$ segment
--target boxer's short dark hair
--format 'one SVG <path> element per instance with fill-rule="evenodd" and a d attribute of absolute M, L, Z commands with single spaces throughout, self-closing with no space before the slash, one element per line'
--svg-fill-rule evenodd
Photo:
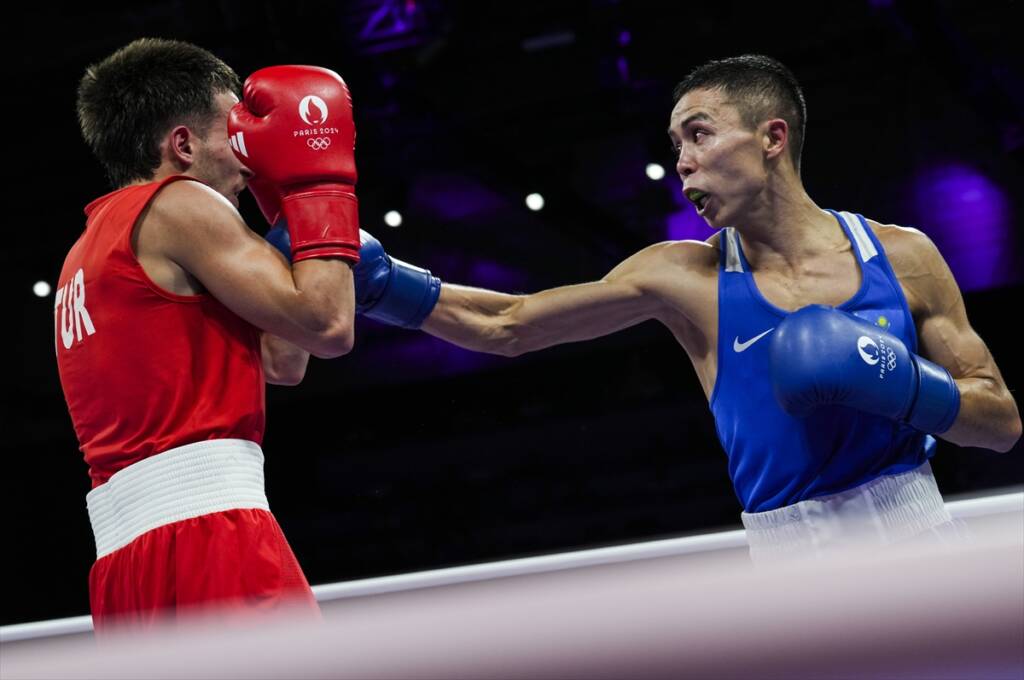
<path fill-rule="evenodd" d="M 710 61 L 696 68 L 677 85 L 673 93 L 673 103 L 677 103 L 688 92 L 699 89 L 720 89 L 737 108 L 745 125 L 753 129 L 764 120 L 777 117 L 787 121 L 790 131 L 789 150 L 797 172 L 799 172 L 806 122 L 806 103 L 801 89 L 793 73 L 776 59 L 762 55 L 744 55 L 725 59 Z"/>
<path fill-rule="evenodd" d="M 216 95 L 222 92 L 240 93 L 241 83 L 236 73 L 221 60 L 206 50 L 185 42 L 159 39 L 143 38 L 130 43 L 98 63 L 89 66 L 79 84 L 77 96 L 77 113 L 83 137 L 104 168 L 114 188 L 139 180 L 151 179 L 161 162 L 159 147 L 162 136 L 174 125 L 185 124 L 204 139 L 214 121 Z"/>

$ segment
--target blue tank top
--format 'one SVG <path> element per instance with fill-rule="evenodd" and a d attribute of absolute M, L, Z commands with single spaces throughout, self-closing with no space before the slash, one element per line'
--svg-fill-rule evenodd
<path fill-rule="evenodd" d="M 718 293 L 718 366 L 715 386 L 709 404 L 715 419 L 717 433 L 728 457 L 731 480 L 746 512 L 763 512 L 819 496 L 841 492 L 888 474 L 894 474 L 918 467 L 935 453 L 935 439 L 903 424 L 843 406 L 821 406 L 807 418 L 792 417 L 782 410 L 775 398 L 768 370 L 770 334 L 789 313 L 768 302 L 758 289 L 734 228 L 722 230 Z M 906 300 L 879 241 L 860 215 L 831 211 L 852 243 L 863 281 L 855 295 L 837 308 L 884 328 L 905 342 L 911 351 L 917 352 L 917 334 Z"/>

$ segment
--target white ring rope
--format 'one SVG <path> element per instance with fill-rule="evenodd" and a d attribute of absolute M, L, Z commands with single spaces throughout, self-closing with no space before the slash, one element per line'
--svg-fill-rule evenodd
<path fill-rule="evenodd" d="M 487 563 L 313 586 L 317 600 L 323 604 L 336 600 L 533 574 L 537 574 L 655 558 L 721 551 L 746 547 L 745 532 L 741 529 L 693 536 Z M 0 626 L 0 644 L 32 639 L 88 633 L 93 629 L 90 615 Z M 947 502 L 946 507 L 956 520 L 1008 513 L 1024 513 L 1024 491 Z"/>

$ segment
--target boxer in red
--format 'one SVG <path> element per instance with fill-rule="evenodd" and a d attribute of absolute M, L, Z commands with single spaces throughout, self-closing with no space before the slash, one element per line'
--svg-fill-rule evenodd
<path fill-rule="evenodd" d="M 86 228 L 64 261 L 55 302 L 55 344 L 61 384 L 93 485 L 87 501 L 98 553 L 89 578 L 92 615 L 98 632 L 114 626 L 137 629 L 193 611 L 247 615 L 291 605 L 318 612 L 313 594 L 267 503 L 263 485 L 264 382 L 296 385 L 304 376 L 309 354 L 330 358 L 348 353 L 353 341 L 352 265 L 358 261 L 359 239 L 355 192 L 354 133 L 348 89 L 337 73 L 314 67 L 275 67 L 256 72 L 246 81 L 242 102 L 237 74 L 211 53 L 186 43 L 142 38 L 87 69 L 79 87 L 77 109 L 83 136 L 104 168 L 115 190 L 86 206 Z M 265 211 L 284 214 L 296 250 L 291 264 L 246 226 L 238 212 L 238 196 L 251 180 Z"/>

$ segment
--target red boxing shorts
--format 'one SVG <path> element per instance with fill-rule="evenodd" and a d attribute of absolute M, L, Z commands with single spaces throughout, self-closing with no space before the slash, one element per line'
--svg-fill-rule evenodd
<path fill-rule="evenodd" d="M 108 482 L 92 490 L 86 498 L 97 546 L 97 559 L 90 572 L 90 603 L 96 632 L 111 628 L 137 630 L 168 622 L 183 614 L 248 619 L 250 613 L 302 610 L 319 617 L 318 605 L 297 561 L 268 506 L 263 485 L 263 453 L 257 444 L 243 440 L 211 440 L 176 448 L 138 462 L 114 474 Z"/>

